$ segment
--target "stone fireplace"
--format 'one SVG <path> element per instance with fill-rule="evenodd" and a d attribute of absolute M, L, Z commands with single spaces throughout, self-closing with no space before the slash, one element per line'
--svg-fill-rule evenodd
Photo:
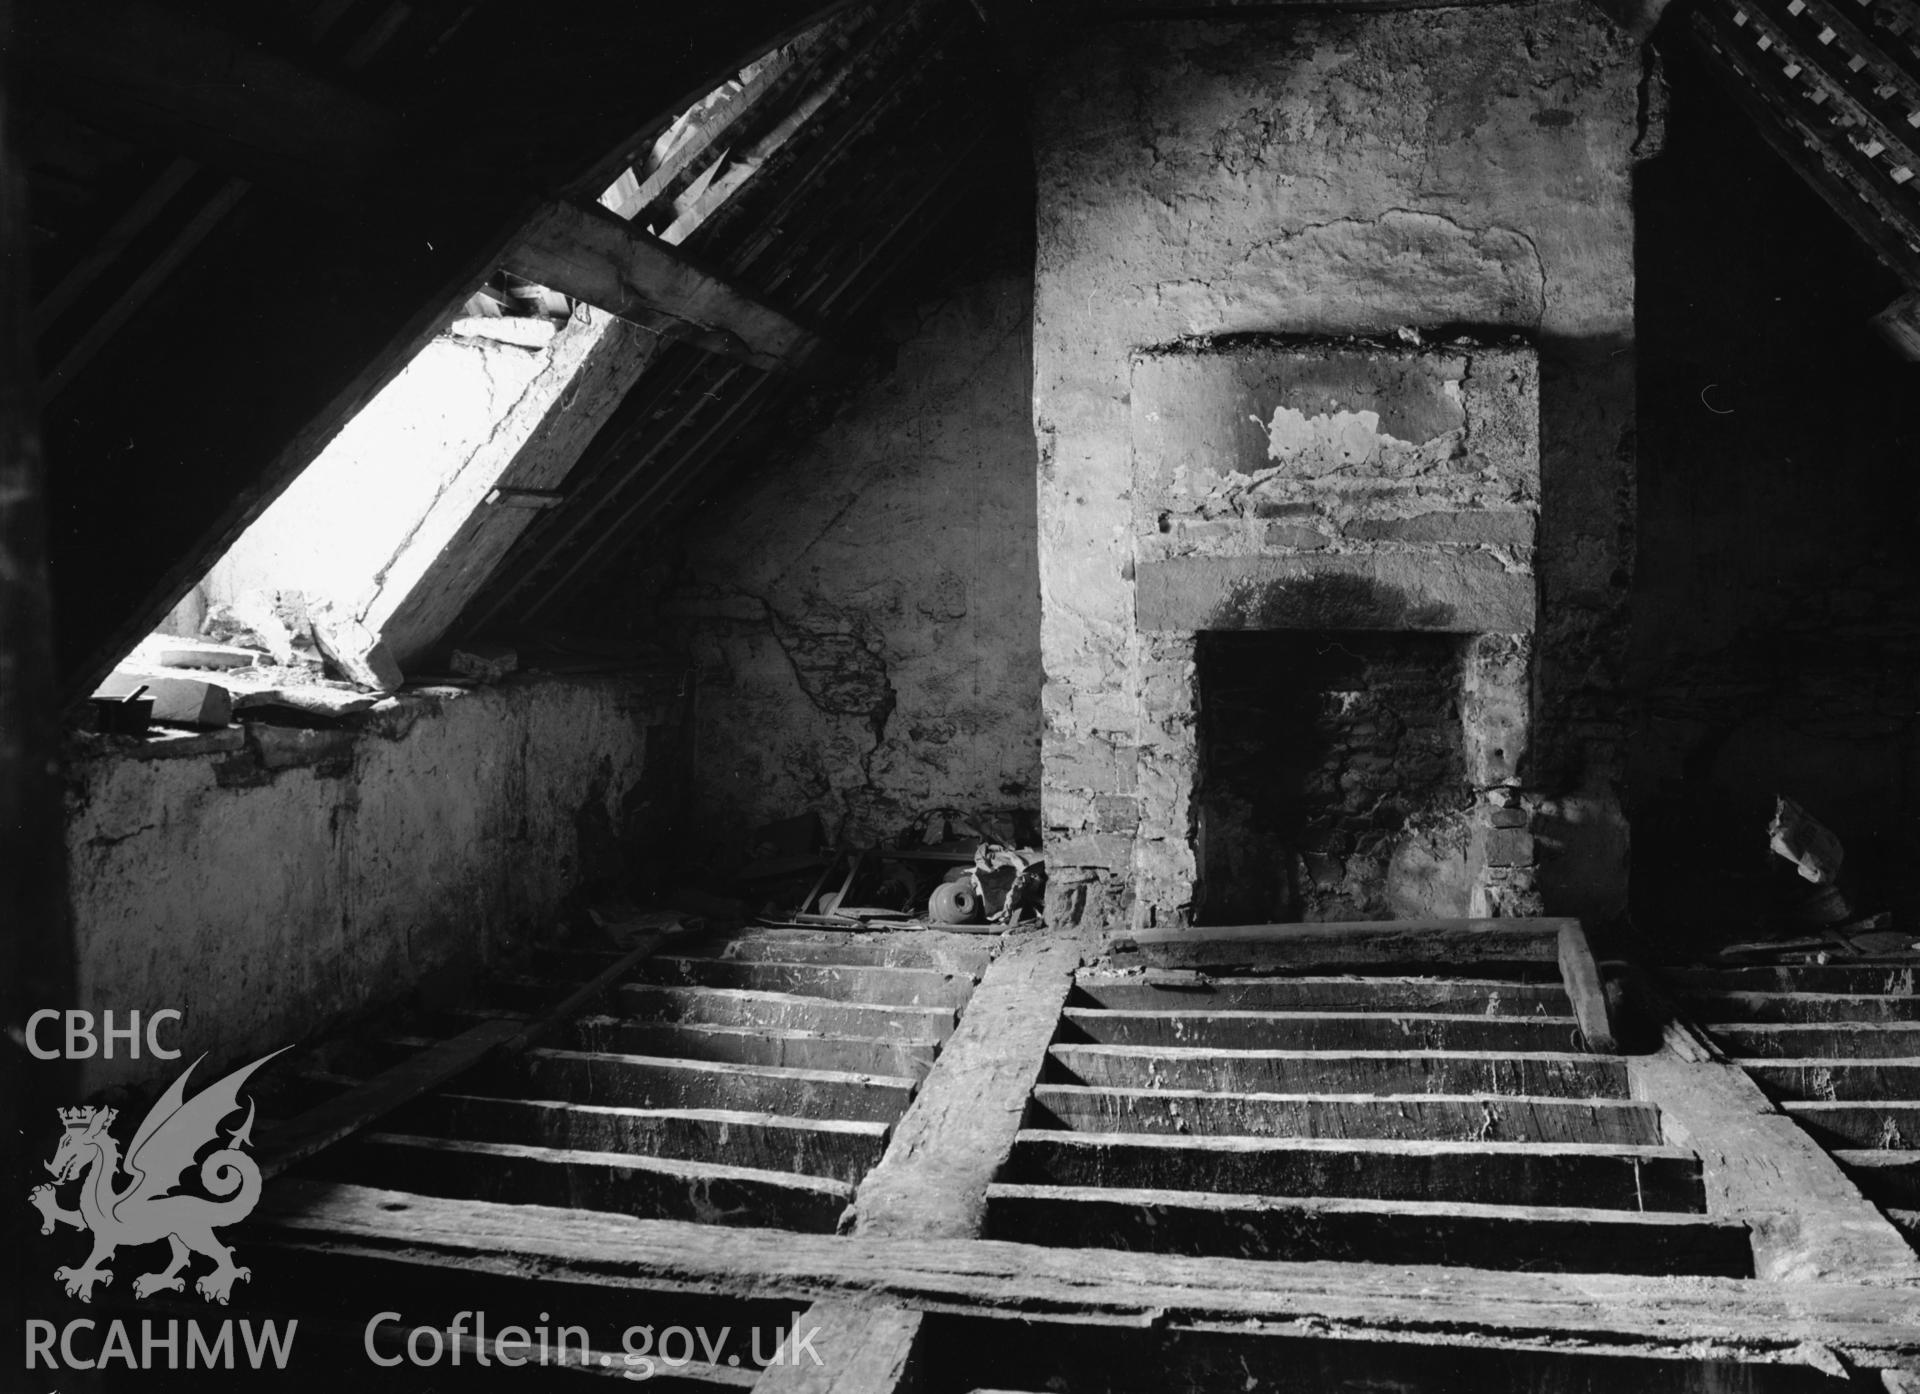
<path fill-rule="evenodd" d="M 1043 668 L 1042 797 L 1053 921 L 1167 925 L 1285 905 L 1301 916 L 1513 913 L 1539 908 L 1605 925 L 1625 904 L 1623 669 L 1633 557 L 1633 164 L 1658 147 L 1659 87 L 1645 81 L 1636 46 L 1580 0 L 1457 10 L 1217 14 L 1187 22 L 1087 23 L 1049 54 L 1038 80 L 1034 384 Z M 1278 785 L 1260 808 L 1204 743 L 1237 702 Z M 1220 885 L 1257 845 L 1270 862 L 1236 904 Z M 1244 712 L 1249 685 L 1273 713 Z"/>
<path fill-rule="evenodd" d="M 1134 867 L 1143 921 L 1403 918 L 1494 914 L 1535 907 L 1526 831 L 1501 826 L 1524 800 L 1517 777 L 1529 737 L 1529 657 L 1536 610 L 1533 558 L 1539 499 L 1537 360 L 1523 343 L 1278 342 L 1242 337 L 1137 353 L 1131 375 L 1132 533 L 1138 638 L 1155 679 L 1139 691 L 1141 725 L 1160 737 L 1142 748 L 1143 775 L 1172 796 L 1140 801 Z"/>

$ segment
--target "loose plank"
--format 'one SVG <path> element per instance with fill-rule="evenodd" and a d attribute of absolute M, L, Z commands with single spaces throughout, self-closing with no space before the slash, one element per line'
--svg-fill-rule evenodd
<path fill-rule="evenodd" d="M 1848 993 L 1703 991 L 1683 994 L 1698 1019 L 1717 1022 L 1790 1023 L 1841 1022 L 1920 1022 L 1920 996 Z"/>
<path fill-rule="evenodd" d="M 1563 983 L 1572 1004 L 1588 1049 L 1599 1053 L 1613 1053 L 1617 1048 L 1616 1035 L 1603 979 L 1584 930 L 1578 920 L 1565 920 L 1559 927 L 1557 941 L 1557 957 Z"/>
<path fill-rule="evenodd" d="M 535 1096 L 635 1108 L 722 1108 L 814 1118 L 832 1117 L 887 1122 L 897 1119 L 911 1100 L 915 1082 L 908 1078 L 548 1049 L 529 1052 L 520 1062 L 526 1090 Z"/>
<path fill-rule="evenodd" d="M 916 1348 L 921 1342 L 924 1314 L 914 1309 L 869 1301 L 840 1299 L 816 1302 L 793 1323 L 804 1340 L 813 1333 L 806 1349 L 818 1357 L 815 1361 L 796 1351 L 794 1359 L 771 1362 L 754 1386 L 762 1394 L 893 1394 L 897 1390 L 922 1389 Z"/>
<path fill-rule="evenodd" d="M 1049 1050 L 1053 1082 L 1136 1088 L 1194 1089 L 1230 1093 L 1445 1094 L 1486 1093 L 1581 1098 L 1625 1098 L 1628 1094 L 1626 1065 L 1618 1058 L 1571 1054 L 1471 1052 L 1337 1052 L 1225 1051 L 1183 1048 L 1058 1045 Z"/>
<path fill-rule="evenodd" d="M 1828 1022 L 1818 1023 L 1758 1023 L 1722 1022 L 1705 1024 L 1702 1028 L 1715 1036 L 1729 1055 L 1780 1058 L 1808 1058 L 1839 1057 L 1853 1059 L 1920 1058 L 1920 1022 Z"/>
<path fill-rule="evenodd" d="M 1911 1291 L 1850 1281 L 1791 1283 L 1690 1278 L 1676 1281 L 1603 1272 L 1564 1278 L 1550 1272 L 1508 1274 L 1417 1265 L 1405 1257 L 1384 1265 L 1330 1265 L 1104 1252 L 1090 1265 L 1087 1254 L 1020 1243 L 767 1233 L 555 1209 L 529 1209 L 286 1178 L 266 1191 L 248 1226 L 250 1245 L 389 1260 L 423 1275 L 456 1270 L 518 1278 L 533 1270 L 552 1283 L 583 1282 L 642 1293 L 663 1287 L 772 1300 L 866 1297 L 956 1314 L 1053 1316 L 1109 1326 L 1189 1329 L 1226 1323 L 1294 1335 L 1331 1325 L 1350 1335 L 1439 1342 L 1470 1331 L 1476 1340 L 1550 1341 L 1567 1350 L 1617 1350 L 1627 1343 L 1680 1359 L 1697 1359 L 1703 1345 L 1722 1347 L 1747 1359 L 1804 1363 L 1815 1345 L 1836 1351 L 1865 1370 L 1909 1362 L 1920 1333 Z M 1626 1217 L 1636 1232 L 1703 1223 L 1683 1216 Z M 1334 1202 L 1351 1213 L 1369 1208 L 1362 1202 Z"/>
<path fill-rule="evenodd" d="M 569 1032 L 568 1045 L 580 1050 L 900 1076 L 917 1079 L 925 1076 L 938 1047 L 882 1039 L 762 1027 L 632 1022 L 605 1016 L 580 1018 Z"/>
<path fill-rule="evenodd" d="M 940 1064 L 896 1130 L 886 1156 L 861 1185 L 855 1208 L 855 1233 L 925 1237 L 969 1237 L 980 1232 L 987 1185 L 1010 1152 L 1075 971 L 1092 940 L 1078 934 L 1038 931 L 1016 936 L 983 977 L 955 1033 L 944 1048 Z"/>
<path fill-rule="evenodd" d="M 1083 971 L 1078 977 L 1072 1006 L 1138 1011 L 1167 1010 L 1397 1012 L 1467 1013 L 1491 1016 L 1571 1016 L 1572 1009 L 1563 987 L 1557 982 L 1526 983 L 1500 979 L 1365 976 L 1242 978 L 1214 978 L 1195 973 L 1153 972 L 1121 976 Z"/>
<path fill-rule="evenodd" d="M 830 1234 L 854 1191 L 845 1183 L 816 1177 L 703 1162 L 374 1132 L 327 1159 L 326 1170 L 349 1181 L 376 1180 L 408 1189 L 462 1199 L 598 1210 L 639 1217 L 683 1219 L 706 1224 L 796 1229 Z"/>
<path fill-rule="evenodd" d="M 1557 965 L 1559 931 L 1569 920 L 1508 918 L 1253 925 L 1135 931 L 1114 939 L 1111 946 L 1116 963 L 1137 961 L 1160 967 L 1215 969 L 1256 969 L 1417 965 L 1528 964 Z"/>
<path fill-rule="evenodd" d="M 1647 1104 L 1628 1101 L 1487 1095 L 1302 1095 L 1109 1088 L 1041 1084 L 1033 1093 L 1037 1124 L 1090 1132 L 1126 1132 L 1209 1135 L 1581 1142 L 1649 1145 L 1661 1142 L 1658 1111 Z"/>
<path fill-rule="evenodd" d="M 1684 1149 L 1593 1144 L 1363 1139 L 1294 1139 L 1077 1133 L 1023 1130 L 1000 1180 L 1013 1183 L 1146 1190 L 1179 1190 L 1292 1197 L 1341 1197 L 1697 1213 L 1705 1211 L 1699 1161 Z"/>
<path fill-rule="evenodd" d="M 615 998 L 620 1012 L 639 1020 L 827 1032 L 916 1043 L 936 1043 L 948 1038 L 957 1022 L 957 1014 L 953 1007 L 898 1006 L 840 1002 L 783 992 L 717 988 L 675 987 L 629 984 L 620 987 Z"/>
<path fill-rule="evenodd" d="M 1270 1261 L 1453 1265 L 1542 1273 L 1683 1274 L 1741 1277 L 1751 1272 L 1745 1226 L 1696 1215 L 1626 1213 L 1601 1210 L 1351 1199 L 1291 1199 L 1164 1190 L 1130 1190 L 1001 1184 L 990 1189 L 988 1237 L 1067 1247 Z"/>
<path fill-rule="evenodd" d="M 1528 1017 L 1425 1013 L 1216 1011 L 1210 1010 L 1144 1011 L 1073 1009 L 1064 1014 L 1065 1031 L 1061 1039 L 1095 1044 L 1202 1047 L 1224 1049 L 1562 1051 L 1579 1048 L 1579 1025 L 1572 1017 Z"/>
<path fill-rule="evenodd" d="M 418 1135 L 717 1162 L 766 1170 L 783 1170 L 854 1182 L 879 1160 L 889 1128 L 884 1122 L 805 1118 L 723 1109 L 650 1109 L 441 1093 L 424 1098 L 393 1116 L 394 1130 Z"/>
<path fill-rule="evenodd" d="M 661 955 L 647 961 L 636 975 L 638 981 L 667 985 L 772 991 L 844 1001 L 886 1005 L 958 1008 L 966 1003 L 974 985 L 970 976 L 925 969 L 856 967 L 772 961 L 745 961 Z"/>

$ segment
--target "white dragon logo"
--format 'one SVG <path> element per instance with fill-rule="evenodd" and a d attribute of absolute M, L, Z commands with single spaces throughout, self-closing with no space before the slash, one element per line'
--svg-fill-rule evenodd
<path fill-rule="evenodd" d="M 54 1274 L 69 1296 L 91 1302 L 93 1285 L 111 1285 L 113 1275 L 104 1265 L 121 1245 L 141 1246 L 166 1239 L 172 1248 L 167 1268 L 135 1278 L 132 1292 L 139 1299 L 161 1291 L 184 1291 L 181 1273 L 196 1252 L 212 1259 L 216 1267 L 196 1281 L 195 1290 L 208 1300 L 226 1304 L 235 1281 L 252 1277 L 249 1268 L 234 1266 L 232 1253 L 212 1232 L 247 1217 L 260 1198 L 262 1179 L 256 1162 L 241 1149 L 250 1144 L 254 1113 L 250 1100 L 245 1122 L 199 1165 L 200 1184 L 217 1199 L 174 1193 L 201 1149 L 219 1139 L 219 1124 L 239 1107 L 239 1090 L 247 1078 L 279 1050 L 222 1078 L 185 1101 L 185 1083 L 201 1056 L 185 1068 L 143 1118 L 121 1163 L 110 1128 L 117 1115 L 113 1108 L 59 1109 L 65 1131 L 47 1168 L 56 1179 L 31 1190 L 28 1201 L 41 1212 L 43 1235 L 61 1224 L 92 1231 L 94 1247 L 83 1267 L 59 1267 Z M 57 1202 L 55 1187 L 82 1176 L 78 1210 L 61 1209 Z M 115 1176 L 123 1168 L 130 1180 L 115 1191 Z"/>

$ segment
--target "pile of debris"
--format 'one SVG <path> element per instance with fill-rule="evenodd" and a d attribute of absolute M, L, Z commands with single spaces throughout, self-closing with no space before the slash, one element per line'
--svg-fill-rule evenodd
<path fill-rule="evenodd" d="M 1772 911 L 1779 932 L 1765 939 L 1725 945 L 1718 956 L 1734 962 L 1819 963 L 1864 958 L 1920 958 L 1920 934 L 1894 927 L 1894 916 L 1886 910 L 1861 911 L 1871 893 L 1848 866 L 1842 840 L 1792 799 L 1779 795 L 1766 835 L 1776 874 Z"/>
<path fill-rule="evenodd" d="M 755 847 L 760 854 L 736 875 L 754 918 L 761 924 L 861 929 L 937 927 L 987 933 L 1038 920 L 1046 882 L 1045 855 L 1036 847 L 1019 847 L 985 834 L 980 825 L 988 820 L 943 820 L 922 837 L 902 836 L 893 845 L 864 847 L 828 844 L 816 814 L 807 814 L 756 830 Z"/>

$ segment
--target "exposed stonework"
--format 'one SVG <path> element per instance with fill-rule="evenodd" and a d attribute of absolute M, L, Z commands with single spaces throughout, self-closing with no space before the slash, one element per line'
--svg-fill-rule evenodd
<path fill-rule="evenodd" d="M 1640 124 L 1638 51 L 1589 6 L 1570 2 L 1459 11 L 1105 25 L 1082 31 L 1042 76 L 1036 130 L 1039 197 L 1035 335 L 1045 721 L 1043 814 L 1054 868 L 1075 867 L 1071 911 L 1176 919 L 1191 881 L 1190 822 L 1176 695 L 1192 682 L 1192 637 L 1175 629 L 1142 633 L 1170 556 L 1283 567 L 1292 578 L 1365 576 L 1423 548 L 1465 574 L 1525 575 L 1538 599 L 1531 641 L 1511 635 L 1467 664 L 1466 700 L 1516 681 L 1537 693 L 1525 752 L 1490 744 L 1467 760 L 1526 766 L 1530 800 L 1556 821 L 1555 845 L 1534 873 L 1554 909 L 1606 919 L 1625 898 L 1625 845 L 1617 792 L 1621 737 L 1616 687 L 1631 558 L 1632 234 L 1629 181 Z M 1413 363 L 1443 364 L 1459 325 L 1520 334 L 1539 350 L 1537 418 L 1536 482 L 1530 495 L 1493 474 L 1473 488 L 1416 497 L 1428 470 L 1448 463 L 1464 406 L 1429 393 L 1415 412 L 1308 390 L 1221 417 L 1222 479 L 1187 491 L 1191 507 L 1169 508 L 1135 490 L 1143 350 L 1237 335 L 1366 335 L 1438 345 Z M 1518 860 L 1473 892 L 1498 909 L 1531 902 L 1532 890 L 1506 895 Z M 1148 820 L 1130 833 L 1112 815 L 1126 799 Z M 1491 704 L 1523 727 L 1529 714 L 1501 695 Z M 1152 371 L 1187 372 L 1179 354 L 1163 353 Z M 1415 488 L 1369 500 L 1368 488 Z"/>
<path fill-rule="evenodd" d="M 721 854 L 739 851 L 750 828 L 809 809 L 818 810 L 830 832 L 865 841 L 892 834 L 930 808 L 953 807 L 982 814 L 1038 805 L 1038 657 L 1028 327 L 1032 301 L 1024 278 L 1000 274 L 924 308 L 890 375 L 859 396 L 797 457 L 714 502 L 685 540 L 687 569 L 662 611 L 699 666 L 696 834 Z"/>

